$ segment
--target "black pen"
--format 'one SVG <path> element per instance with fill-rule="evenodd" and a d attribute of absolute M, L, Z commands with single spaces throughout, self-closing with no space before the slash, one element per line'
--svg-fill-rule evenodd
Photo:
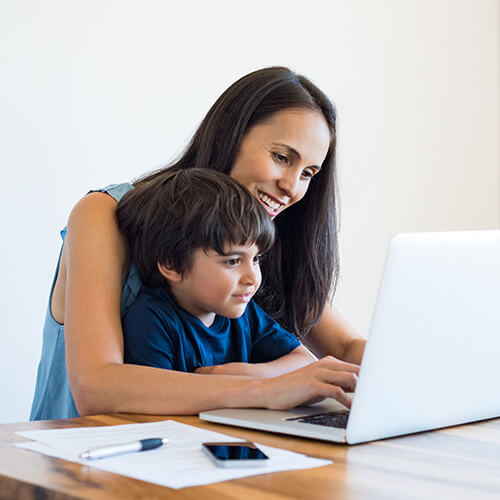
<path fill-rule="evenodd" d="M 137 441 L 126 443 L 95 448 L 80 454 L 78 458 L 85 459 L 99 459 L 120 454 L 137 452 L 155 449 L 171 441 L 167 438 L 150 438 Z"/>

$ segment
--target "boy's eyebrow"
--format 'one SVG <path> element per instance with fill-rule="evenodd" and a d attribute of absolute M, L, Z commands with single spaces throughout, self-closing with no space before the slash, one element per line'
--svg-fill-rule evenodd
<path fill-rule="evenodd" d="M 224 253 L 220 254 L 222 257 L 226 257 L 232 255 L 244 255 L 248 252 L 246 251 L 231 251 L 227 253 Z"/>
<path fill-rule="evenodd" d="M 285 148 L 294 156 L 300 161 L 301 157 L 300 153 L 296 149 L 289 145 L 284 143 L 272 143 L 273 145 L 280 146 Z M 321 165 L 312 165 L 315 169 L 321 170 Z"/>

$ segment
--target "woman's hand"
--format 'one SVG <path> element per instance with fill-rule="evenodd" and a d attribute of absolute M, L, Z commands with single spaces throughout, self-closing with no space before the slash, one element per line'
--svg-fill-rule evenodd
<path fill-rule="evenodd" d="M 293 407 L 320 401 L 326 398 L 333 398 L 350 409 L 352 399 L 346 394 L 355 390 L 360 366 L 338 360 L 330 355 L 292 372 L 276 377 L 262 380 L 265 404 L 265 408 L 280 410 L 288 409 Z"/>

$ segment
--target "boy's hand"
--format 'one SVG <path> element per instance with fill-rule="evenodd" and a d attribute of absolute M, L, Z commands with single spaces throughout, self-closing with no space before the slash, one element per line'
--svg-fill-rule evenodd
<path fill-rule="evenodd" d="M 207 366 L 196 369 L 194 373 L 200 374 L 213 375 L 230 375 L 251 376 L 260 377 L 258 364 L 252 364 L 240 362 L 233 362 L 219 365 Z"/>

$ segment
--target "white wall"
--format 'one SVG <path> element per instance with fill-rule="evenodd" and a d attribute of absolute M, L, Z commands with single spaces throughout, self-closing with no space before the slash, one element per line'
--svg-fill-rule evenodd
<path fill-rule="evenodd" d="M 274 64 L 286 65 L 309 76 L 335 100 L 339 113 L 339 163 L 342 199 L 342 278 L 337 302 L 359 331 L 366 335 L 387 242 L 395 231 L 494 228 L 500 225 L 498 0 L 321 0 L 189 1 L 172 3 L 159 0 L 0 0 L 0 161 L 2 173 L 0 205 L 1 247 L 0 422 L 27 419 L 41 343 L 41 328 L 60 241 L 58 235 L 74 202 L 90 188 L 125 180 L 162 164 L 179 151 L 215 98 L 234 80 L 253 69 Z"/>

